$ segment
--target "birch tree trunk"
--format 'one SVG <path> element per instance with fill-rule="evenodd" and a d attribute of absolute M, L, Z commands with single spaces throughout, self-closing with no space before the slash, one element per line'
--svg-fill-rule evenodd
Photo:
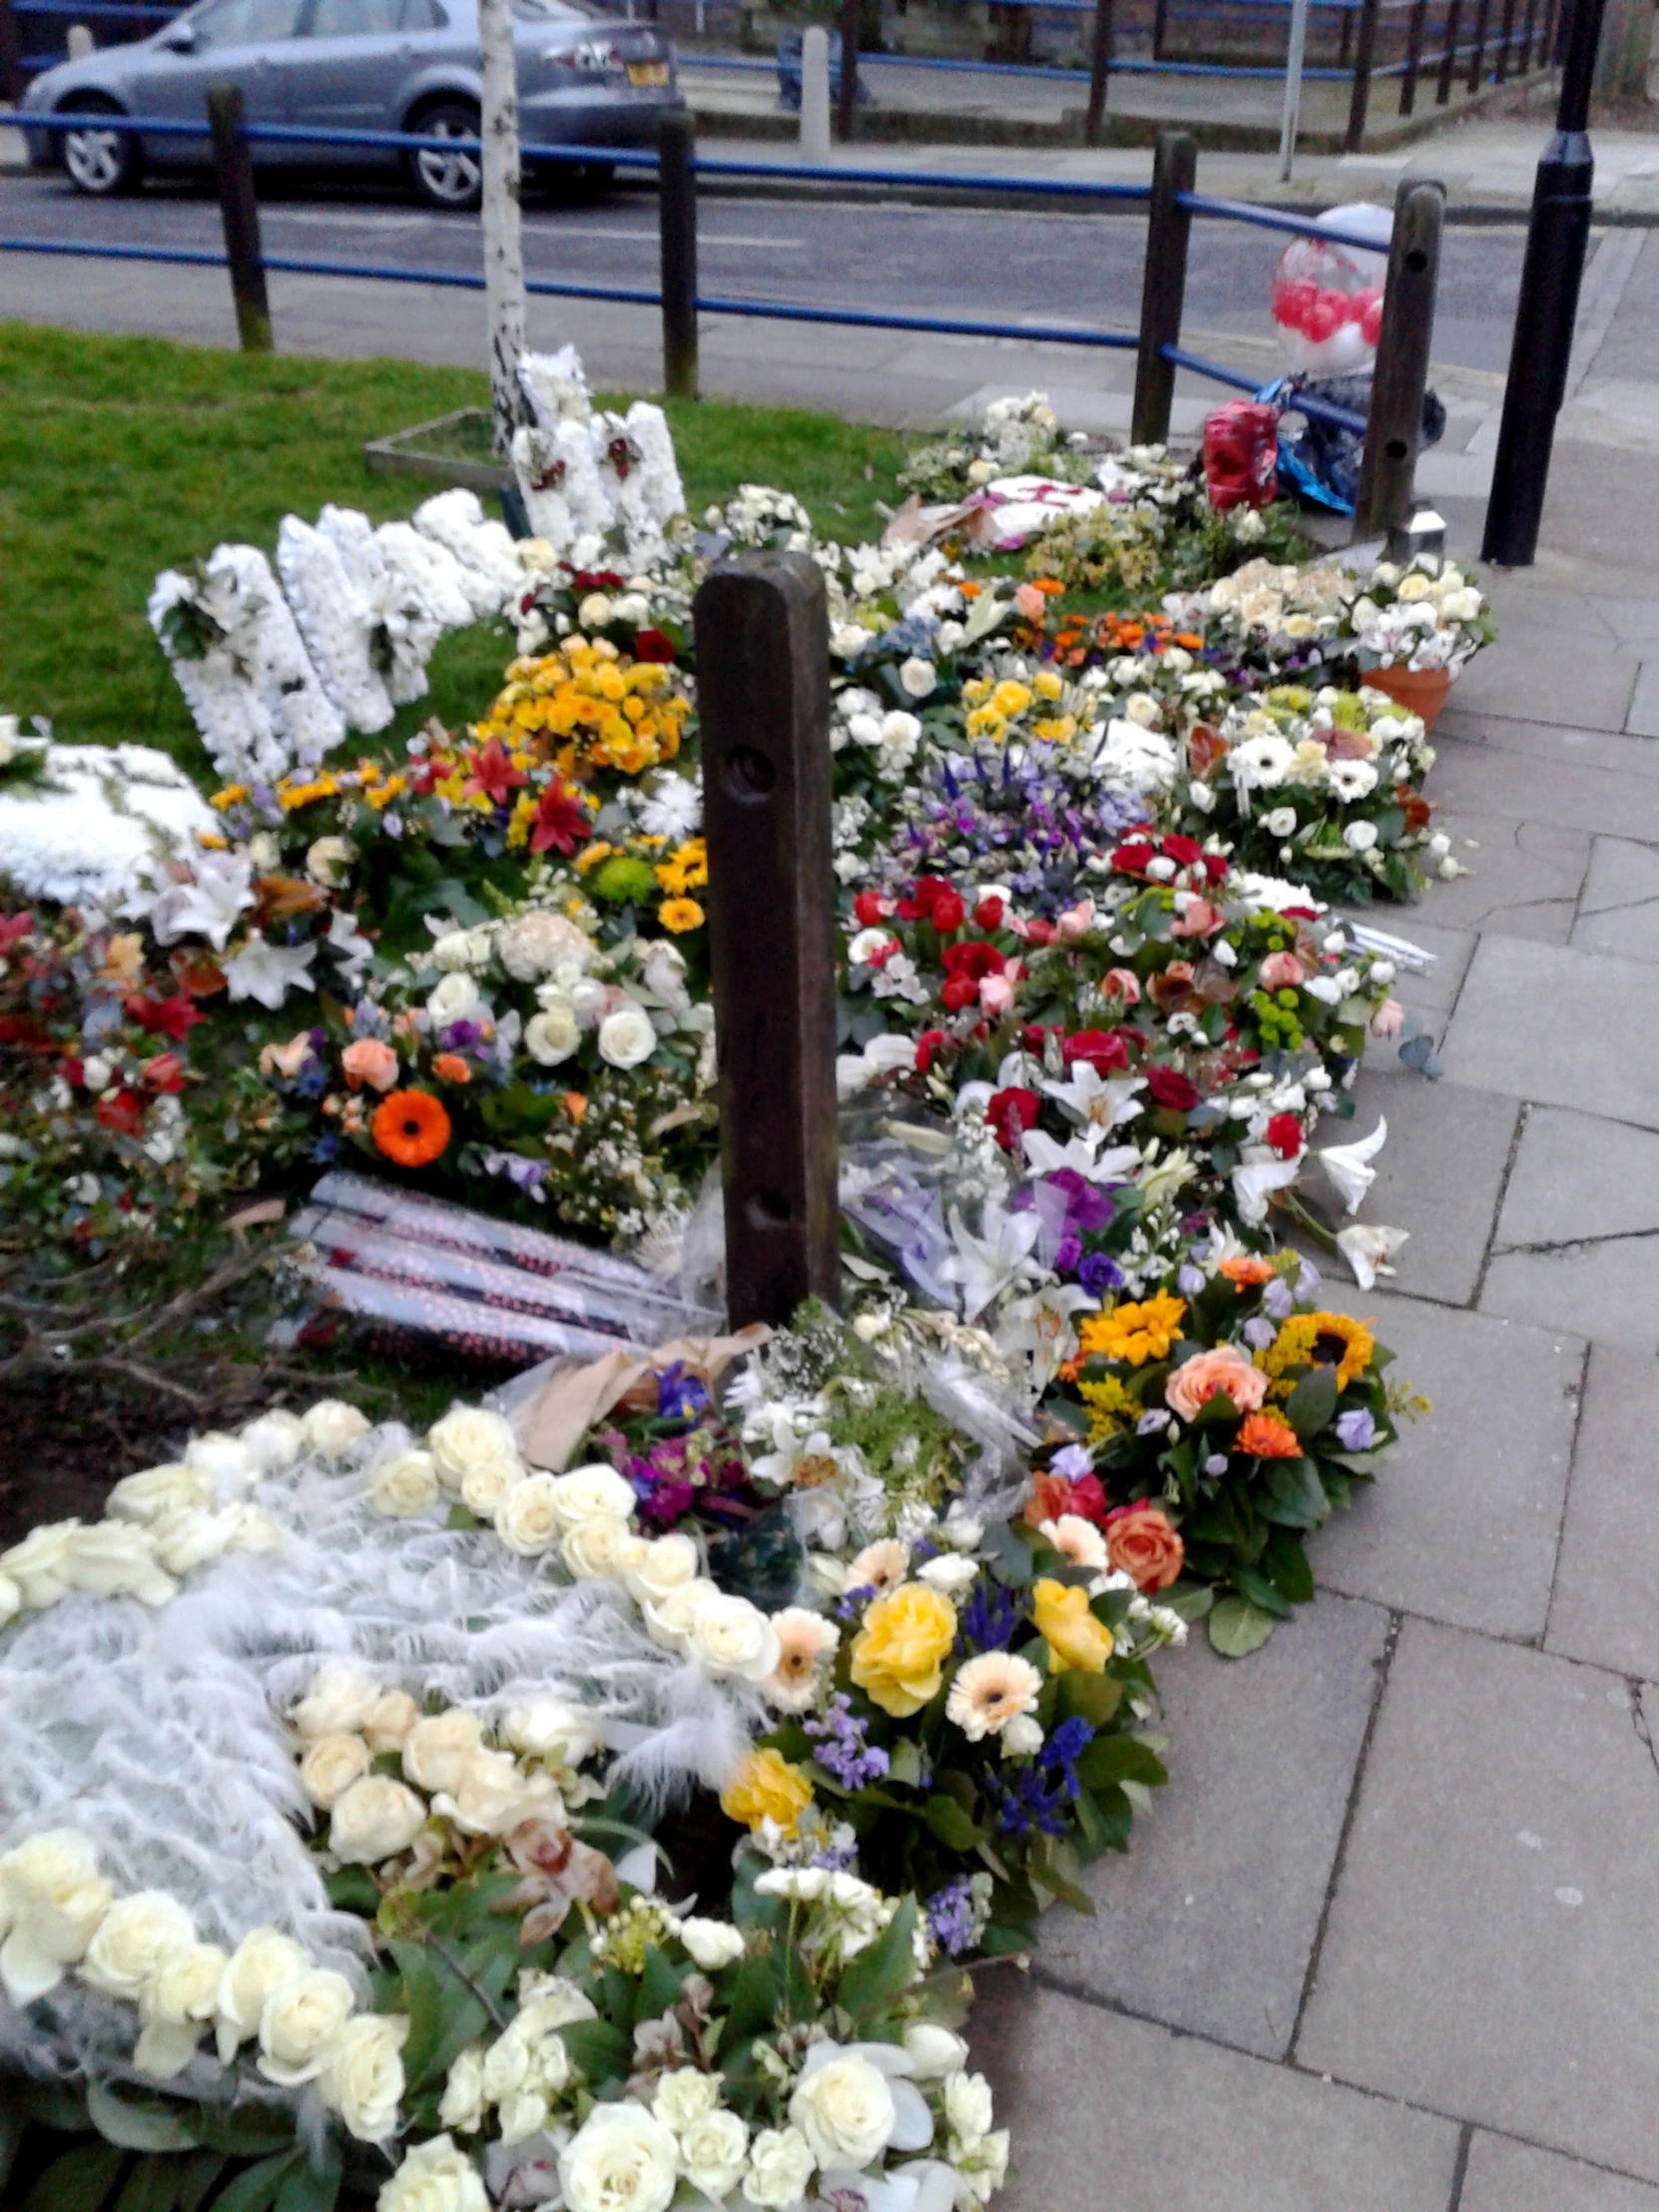
<path fill-rule="evenodd" d="M 511 0 L 479 0 L 482 94 L 481 143 L 481 218 L 495 450 L 504 455 L 524 412 L 516 381 L 516 362 L 526 343 L 526 313 L 521 236 L 520 161 Z"/>

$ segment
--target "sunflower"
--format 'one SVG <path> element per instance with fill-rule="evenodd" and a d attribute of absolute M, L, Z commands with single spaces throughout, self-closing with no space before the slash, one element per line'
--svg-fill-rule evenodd
<path fill-rule="evenodd" d="M 451 1122 L 442 1104 L 426 1091 L 403 1089 L 390 1092 L 376 1109 L 369 1128 L 375 1144 L 382 1153 L 401 1167 L 418 1168 L 440 1158 L 451 1138 Z"/>
<path fill-rule="evenodd" d="M 689 897 L 677 897 L 665 900 L 658 910 L 658 918 L 667 929 L 676 934 L 683 933 L 701 926 L 705 919 L 705 910 L 697 900 Z"/>
<path fill-rule="evenodd" d="M 1339 1391 L 1368 1371 L 1375 1349 L 1375 1339 L 1366 1325 L 1342 1314 L 1321 1311 L 1293 1316 L 1283 1324 L 1273 1344 L 1260 1357 L 1260 1364 L 1276 1384 L 1275 1395 L 1288 1395 L 1294 1383 L 1288 1379 L 1289 1371 L 1318 1366 L 1335 1367 Z"/>
<path fill-rule="evenodd" d="M 1143 1303 L 1123 1302 L 1104 1314 L 1088 1317 L 1079 1327 L 1081 1357 L 1102 1356 L 1140 1366 L 1150 1358 L 1160 1360 L 1167 1356 L 1186 1311 L 1185 1302 L 1160 1292 Z"/>

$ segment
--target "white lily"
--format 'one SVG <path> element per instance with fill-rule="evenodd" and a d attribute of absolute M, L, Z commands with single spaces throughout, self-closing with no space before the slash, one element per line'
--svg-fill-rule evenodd
<path fill-rule="evenodd" d="M 939 1275 L 960 1288 L 963 1320 L 970 1323 L 1005 1290 L 1042 1273 L 1031 1256 L 1042 1226 L 1035 1210 L 1013 1215 L 988 1200 L 983 1209 L 981 1231 L 977 1236 L 966 1227 L 958 1208 L 951 1207 L 948 1223 L 957 1252 L 940 1264 Z"/>
<path fill-rule="evenodd" d="M 1026 1161 L 1035 1175 L 1050 1175 L 1069 1167 L 1090 1181 L 1125 1180 L 1141 1164 L 1139 1148 L 1128 1145 L 1099 1150 L 1104 1129 L 1090 1128 L 1068 1139 L 1063 1145 L 1040 1130 L 1025 1131 L 1022 1140 Z"/>
<path fill-rule="evenodd" d="M 1030 1362 L 1032 1388 L 1038 1392 L 1047 1387 L 1062 1362 L 1074 1356 L 1077 1346 L 1072 1318 L 1079 1309 L 1094 1309 L 1099 1302 L 1079 1286 L 1054 1284 L 1039 1289 L 1008 1305 L 995 1336 L 997 1350 L 1007 1359 L 1023 1354 Z"/>
<path fill-rule="evenodd" d="M 841 1101 L 856 1095 L 886 1074 L 898 1070 L 913 1071 L 916 1065 L 915 1041 L 908 1037 L 884 1033 L 869 1040 L 859 1053 L 838 1055 L 836 1059 L 836 1078 L 837 1096 Z"/>
<path fill-rule="evenodd" d="M 248 859 L 228 853 L 203 852 L 195 861 L 195 876 L 190 882 L 170 884 L 157 898 L 150 914 L 151 928 L 159 943 L 170 944 L 188 934 L 206 936 L 217 950 L 223 950 L 239 914 L 253 902 L 251 864 Z"/>
<path fill-rule="evenodd" d="M 1346 1211 L 1351 1215 L 1355 1214 L 1375 1179 L 1377 1170 L 1369 1164 L 1382 1149 L 1386 1137 L 1386 1118 L 1380 1118 L 1377 1129 L 1367 1137 L 1347 1146 L 1320 1148 L 1317 1156 L 1345 1204 Z"/>
<path fill-rule="evenodd" d="M 1073 1063 L 1068 1081 L 1045 1080 L 1041 1088 L 1080 1123 L 1105 1130 L 1131 1118 L 1140 1111 L 1137 1095 L 1145 1086 L 1144 1078 L 1103 1078 L 1091 1062 L 1080 1059 Z"/>
<path fill-rule="evenodd" d="M 335 908 L 331 915 L 325 945 L 354 985 L 362 967 L 372 959 L 374 947 L 370 939 L 357 929 L 354 915 L 347 909 Z"/>
<path fill-rule="evenodd" d="M 1390 1264 L 1394 1255 L 1409 1237 L 1408 1231 L 1382 1225 L 1368 1226 L 1355 1224 L 1338 1233 L 1336 1243 L 1349 1264 L 1358 1285 L 1364 1291 L 1372 1290 L 1379 1275 L 1392 1277 L 1396 1271 Z"/>
<path fill-rule="evenodd" d="M 273 1011 L 279 1009 L 289 988 L 314 989 L 309 970 L 319 948 L 315 940 L 300 947 L 283 947 L 271 944 L 261 931 L 251 931 L 242 949 L 224 965 L 232 1002 L 252 997 Z"/>
<path fill-rule="evenodd" d="M 1251 1156 L 1233 1170 L 1232 1181 L 1240 1216 L 1247 1226 L 1258 1227 L 1266 1220 L 1269 1197 L 1273 1192 L 1287 1187 L 1296 1180 L 1300 1164 L 1299 1159 L 1284 1160 L 1269 1147 L 1247 1147 Z"/>

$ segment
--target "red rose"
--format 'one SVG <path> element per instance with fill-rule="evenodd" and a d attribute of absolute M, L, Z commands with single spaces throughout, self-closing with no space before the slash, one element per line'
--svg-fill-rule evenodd
<path fill-rule="evenodd" d="M 945 947 L 942 957 L 947 974 L 970 978 L 976 984 L 986 976 L 1003 973 L 1005 965 L 1004 957 L 994 946 L 981 940 L 968 940 Z"/>
<path fill-rule="evenodd" d="M 951 891 L 940 894 L 934 901 L 930 917 L 934 928 L 942 934 L 949 934 L 961 928 L 965 919 L 966 909 L 963 901 L 959 895 Z"/>
<path fill-rule="evenodd" d="M 675 656 L 674 643 L 660 629 L 648 627 L 637 632 L 633 653 L 637 661 L 662 664 L 672 663 Z"/>
<path fill-rule="evenodd" d="M 1128 1066 L 1128 1053 L 1124 1039 L 1117 1033 L 1090 1029 L 1076 1034 L 1062 1042 L 1062 1058 L 1067 1066 L 1079 1061 L 1087 1061 L 1103 1077 Z"/>
<path fill-rule="evenodd" d="M 1263 1139 L 1282 1158 L 1288 1160 L 1296 1158 L 1302 1149 L 1303 1133 L 1301 1123 L 1293 1113 L 1285 1112 L 1273 1116 L 1266 1125 Z"/>
<path fill-rule="evenodd" d="M 1071 1481 L 1069 1502 L 1067 1508 L 1070 1512 L 1098 1524 L 1104 1520 L 1107 1510 L 1107 1504 L 1103 1487 L 1096 1475 L 1089 1473 Z"/>
<path fill-rule="evenodd" d="M 922 1033 L 916 1040 L 915 1063 L 918 1073 L 927 1074 L 936 1051 L 946 1042 L 946 1033 L 940 1029 L 931 1029 Z"/>
<path fill-rule="evenodd" d="M 993 894 L 980 899 L 973 908 L 972 913 L 975 924 L 986 931 L 993 930 L 1001 925 L 1005 904 L 1000 897 Z"/>
<path fill-rule="evenodd" d="M 1195 839 L 1181 833 L 1171 833 L 1164 836 L 1162 843 L 1163 856 L 1172 860 L 1180 867 L 1191 867 L 1200 863 L 1203 858 L 1202 848 Z"/>
<path fill-rule="evenodd" d="M 1050 945 L 1054 940 L 1057 933 L 1055 925 L 1048 920 L 1037 917 L 1032 919 L 1026 924 L 1025 937 L 1028 944 L 1040 947 Z"/>
<path fill-rule="evenodd" d="M 899 899 L 896 909 L 899 917 L 909 920 L 930 919 L 937 899 L 941 896 L 954 896 L 951 885 L 943 879 L 925 876 L 916 882 L 909 897 Z"/>
<path fill-rule="evenodd" d="M 1127 842 L 1112 853 L 1112 866 L 1120 871 L 1143 875 L 1155 855 L 1154 848 L 1148 841 Z"/>
<path fill-rule="evenodd" d="M 1190 1079 L 1176 1069 L 1163 1065 L 1155 1065 L 1149 1070 L 1147 1081 L 1150 1094 L 1159 1106 L 1186 1112 L 1198 1104 L 1200 1094 Z"/>
<path fill-rule="evenodd" d="M 143 1065 L 139 1075 L 144 1088 L 153 1092 L 177 1093 L 183 1089 L 185 1073 L 183 1061 L 177 1053 L 167 1052 L 155 1056 Z"/>
<path fill-rule="evenodd" d="M 1204 856 L 1204 867 L 1210 881 L 1216 883 L 1222 881 L 1228 870 L 1228 861 L 1223 855 L 1212 853 Z"/>
<path fill-rule="evenodd" d="M 73 1087 L 81 1087 L 84 1082 L 84 1061 L 79 1057 L 66 1056 L 60 1063 L 60 1072 L 66 1081 Z"/>
<path fill-rule="evenodd" d="M 954 1012 L 962 1010 L 976 1000 L 978 994 L 977 985 L 973 979 L 965 974 L 948 974 L 940 990 L 941 1001 L 947 1010 Z"/>
<path fill-rule="evenodd" d="M 144 1111 L 143 1103 L 136 1093 L 125 1090 L 106 1092 L 99 1098 L 94 1114 L 100 1125 L 130 1137 L 136 1137 L 142 1127 Z"/>
<path fill-rule="evenodd" d="M 148 1033 L 168 1036 L 176 1043 L 182 1043 L 189 1027 L 204 1021 L 207 1017 L 196 1008 L 186 994 L 178 993 L 160 1000 L 136 996 L 126 1000 L 124 1009 L 127 1015 Z"/>
<path fill-rule="evenodd" d="M 877 891 L 866 889 L 856 894 L 853 901 L 853 915 L 862 927 L 872 926 L 885 919 L 893 910 L 893 902 Z"/>
<path fill-rule="evenodd" d="M 1046 1032 L 1042 1024 L 1028 1024 L 1021 1030 L 1021 1040 L 1025 1050 L 1034 1055 L 1040 1055 L 1044 1048 Z"/>
<path fill-rule="evenodd" d="M 1006 1152 L 1014 1152 L 1018 1135 L 1033 1126 L 1037 1118 L 1040 1102 L 1037 1092 L 1021 1087 L 1009 1087 L 994 1093 L 986 1105 L 986 1121 L 994 1130 L 999 1143 Z"/>

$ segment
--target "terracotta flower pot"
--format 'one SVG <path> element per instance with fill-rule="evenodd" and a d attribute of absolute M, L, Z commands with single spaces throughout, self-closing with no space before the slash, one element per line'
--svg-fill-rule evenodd
<path fill-rule="evenodd" d="M 1383 692 L 1408 711 L 1420 717 L 1426 730 L 1431 730 L 1444 705 L 1452 680 L 1450 672 L 1444 668 L 1417 671 L 1398 666 L 1362 671 L 1361 682 Z"/>

